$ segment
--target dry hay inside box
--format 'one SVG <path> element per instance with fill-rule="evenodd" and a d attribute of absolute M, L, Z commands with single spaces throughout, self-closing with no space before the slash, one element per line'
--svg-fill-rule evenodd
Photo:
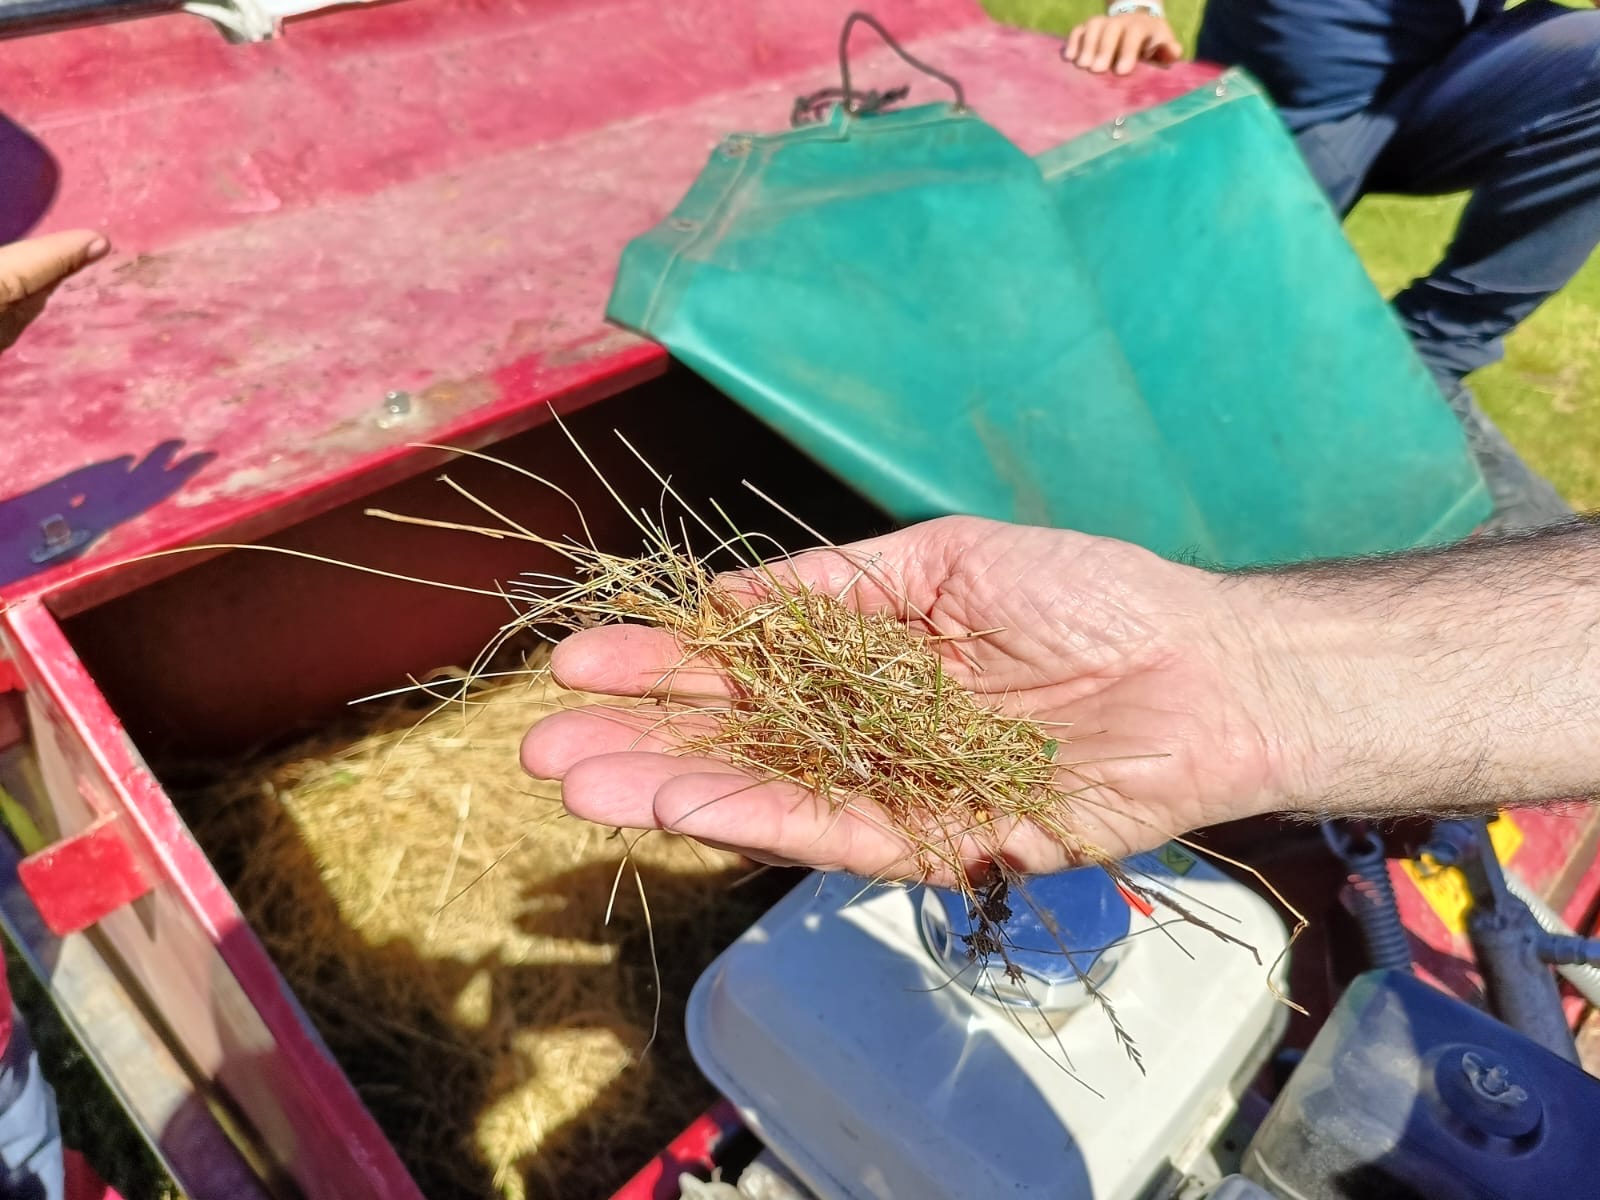
<path fill-rule="evenodd" d="M 682 1031 L 684 1002 L 699 972 L 792 881 L 774 872 L 750 881 L 747 862 L 665 834 L 647 835 L 632 851 L 648 903 L 660 969 L 660 1033 L 646 1053 L 658 998 L 645 914 L 632 872 L 624 872 L 609 926 L 604 920 L 626 847 L 614 832 L 564 816 L 555 786 L 529 781 L 518 765 L 519 738 L 537 717 L 577 699 L 549 683 L 523 681 L 473 692 L 470 702 L 429 710 L 414 699 L 369 708 L 361 720 L 245 766 L 232 766 L 178 797 L 186 819 L 340 1063 L 429 1198 L 606 1197 L 714 1097 L 688 1055 Z"/>

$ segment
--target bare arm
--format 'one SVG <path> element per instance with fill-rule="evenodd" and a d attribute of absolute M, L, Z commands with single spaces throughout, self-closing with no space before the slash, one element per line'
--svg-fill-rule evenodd
<path fill-rule="evenodd" d="M 1600 527 L 1588 519 L 1529 534 L 1426 553 L 1232 577 L 1225 586 L 1263 615 L 1253 641 L 1264 690 L 1296 718 L 1293 762 L 1285 762 L 1285 801 L 1295 810 L 1378 814 L 1490 810 L 1497 806 L 1567 799 L 1600 791 Z"/>

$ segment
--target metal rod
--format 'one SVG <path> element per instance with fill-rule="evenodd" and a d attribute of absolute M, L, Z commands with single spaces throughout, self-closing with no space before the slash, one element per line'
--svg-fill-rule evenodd
<path fill-rule="evenodd" d="M 0 38 L 11 38 L 53 32 L 68 28 L 116 21 L 177 11 L 183 7 L 184 0 L 0 0 Z"/>

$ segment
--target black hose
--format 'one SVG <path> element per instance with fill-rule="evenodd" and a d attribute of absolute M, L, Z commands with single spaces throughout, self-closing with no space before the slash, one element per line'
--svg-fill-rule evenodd
<path fill-rule="evenodd" d="M 1348 870 L 1347 886 L 1341 895 L 1345 905 L 1359 925 L 1371 968 L 1411 971 L 1413 965 L 1408 935 L 1400 916 L 1381 839 L 1369 829 L 1356 830 L 1340 822 L 1323 821 L 1321 827 L 1325 842 Z"/>
<path fill-rule="evenodd" d="M 183 0 L 0 0 L 0 39 L 46 33 L 77 26 L 96 24 L 175 11 L 182 7 Z"/>

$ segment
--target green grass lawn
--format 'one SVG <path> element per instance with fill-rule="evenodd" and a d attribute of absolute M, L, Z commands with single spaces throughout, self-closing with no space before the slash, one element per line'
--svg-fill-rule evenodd
<path fill-rule="evenodd" d="M 1471 382 L 1482 404 L 1531 463 L 1547 475 L 1579 509 L 1600 508 L 1600 260 L 1597 256 L 1564 293 L 1545 306 L 1509 340 L 1506 361 L 1474 376 Z M 1442 252 L 1462 203 L 1462 198 L 1419 199 L 1377 196 L 1362 202 L 1345 226 L 1379 288 L 1388 295 L 1427 270 Z M 989 9 L 999 20 L 1062 34 L 1079 19 L 1104 10 L 1098 0 L 986 0 Z M 1192 47 L 1201 9 L 1197 0 L 1166 0 L 1176 31 Z"/>

